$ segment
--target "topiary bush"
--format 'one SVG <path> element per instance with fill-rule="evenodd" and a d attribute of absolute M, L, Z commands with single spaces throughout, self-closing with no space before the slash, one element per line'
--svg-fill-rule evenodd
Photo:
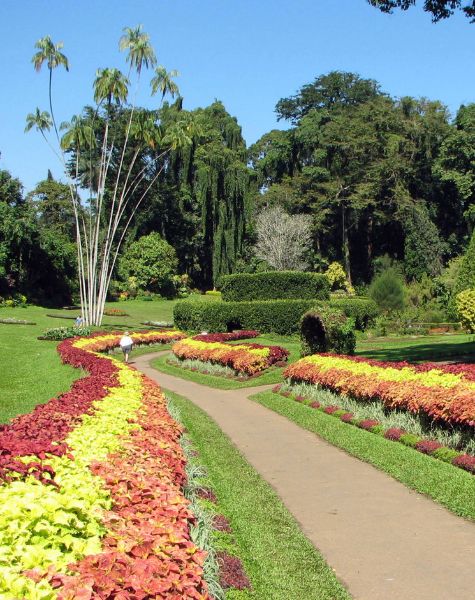
<path fill-rule="evenodd" d="M 458 315 L 463 326 L 466 329 L 471 333 L 475 333 L 475 290 L 471 289 L 467 289 L 456 295 L 456 307 Z"/>
<path fill-rule="evenodd" d="M 216 332 L 232 331 L 236 329 L 256 329 L 264 333 L 277 333 L 283 335 L 290 335 L 299 333 L 301 316 L 307 311 L 317 306 L 313 300 L 276 300 L 249 302 L 208 302 L 197 299 L 187 299 L 176 304 L 174 308 L 174 322 L 176 327 L 182 330 Z M 325 303 L 317 304 L 318 308 L 329 307 L 341 310 L 346 316 L 353 319 L 357 328 L 363 329 L 374 320 L 374 315 L 378 310 L 373 302 L 363 299 L 338 299 Z"/>
<path fill-rule="evenodd" d="M 223 300 L 227 302 L 236 301 L 248 301 L 282 299 L 299 299 L 328 300 L 330 296 L 330 282 L 325 275 L 314 273 L 294 271 L 271 271 L 259 273 L 244 273 L 222 276 L 219 283 Z"/>
<path fill-rule="evenodd" d="M 300 324 L 301 350 L 301 355 L 304 356 L 322 352 L 334 352 L 338 354 L 353 354 L 356 346 L 356 339 L 354 329 L 354 321 L 346 316 L 339 310 L 329 307 L 318 307 L 307 312 L 303 315 Z"/>

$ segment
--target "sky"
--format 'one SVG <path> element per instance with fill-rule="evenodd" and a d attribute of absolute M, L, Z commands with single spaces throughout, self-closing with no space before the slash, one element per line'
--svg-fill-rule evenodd
<path fill-rule="evenodd" d="M 406 95 L 442 100 L 454 115 L 461 103 L 475 102 L 475 27 L 461 13 L 434 25 L 429 15 L 417 7 L 391 15 L 383 14 L 363 0 L 122 0 L 0 0 L 1 77 L 0 96 L 0 169 L 6 169 L 23 183 L 26 193 L 47 176 L 48 167 L 58 179 L 62 176 L 61 166 L 38 132 L 24 133 L 26 115 L 38 107 L 48 111 L 48 72 L 35 73 L 31 63 L 35 41 L 49 34 L 54 42 L 62 41 L 70 64 L 70 73 L 57 69 L 53 77 L 54 110 L 58 121 L 66 121 L 92 101 L 92 83 L 97 68 L 116 67 L 126 70 L 124 54 L 119 52 L 118 41 L 125 26 L 134 27 L 141 23 L 150 37 L 160 64 L 180 72 L 179 84 L 186 110 L 206 106 L 218 98 L 238 121 L 248 145 L 274 127 L 287 128 L 288 124 L 276 121 L 275 104 L 281 98 L 295 94 L 301 86 L 332 70 L 350 71 L 378 81 L 384 91 L 397 98 Z M 150 101 L 144 86 L 138 93 L 138 104 L 152 108 L 157 106 L 157 99 Z"/>

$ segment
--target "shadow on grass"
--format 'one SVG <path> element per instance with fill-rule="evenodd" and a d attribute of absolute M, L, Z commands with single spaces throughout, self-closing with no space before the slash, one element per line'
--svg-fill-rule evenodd
<path fill-rule="evenodd" d="M 415 344 L 408 341 L 406 345 L 401 344 L 396 347 L 390 347 L 358 351 L 356 355 L 386 361 L 406 361 L 410 362 L 431 361 L 443 361 L 448 360 L 452 361 L 475 362 L 475 341 L 459 343 L 454 343 L 453 341 Z"/>

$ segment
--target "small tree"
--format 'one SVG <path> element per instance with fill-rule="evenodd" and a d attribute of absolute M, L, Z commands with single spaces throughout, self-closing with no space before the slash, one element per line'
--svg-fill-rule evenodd
<path fill-rule="evenodd" d="M 369 295 L 383 312 L 387 314 L 403 309 L 405 305 L 404 284 L 400 276 L 394 268 L 388 268 L 380 274 L 376 276 L 370 286 Z"/>
<path fill-rule="evenodd" d="M 151 233 L 150 235 L 144 236 L 133 242 L 120 259 L 119 271 L 125 279 L 133 277 L 139 290 L 144 290 L 168 296 L 173 294 L 173 278 L 176 273 L 178 262 L 174 248 L 169 244 L 157 233 Z"/>
<path fill-rule="evenodd" d="M 460 293 L 456 297 L 456 307 L 458 315 L 463 326 L 471 333 L 475 333 L 475 290 L 471 290 L 467 289 Z"/>
<path fill-rule="evenodd" d="M 475 289 L 475 232 L 474 232 L 460 266 L 455 287 L 455 293 L 470 289 Z"/>
<path fill-rule="evenodd" d="M 265 261 L 276 270 L 305 270 L 308 266 L 305 256 L 311 246 L 311 217 L 307 215 L 289 215 L 279 205 L 262 210 L 256 217 L 256 224 L 257 242 L 255 248 L 257 257 Z"/>

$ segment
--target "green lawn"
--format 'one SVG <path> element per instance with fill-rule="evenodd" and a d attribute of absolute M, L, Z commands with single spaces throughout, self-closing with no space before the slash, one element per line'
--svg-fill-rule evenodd
<path fill-rule="evenodd" d="M 199 452 L 199 462 L 206 467 L 210 484 L 217 496 L 220 509 L 230 521 L 233 531 L 233 536 L 246 572 L 252 583 L 252 592 L 231 592 L 229 598 L 252 598 L 256 600 L 304 600 L 349 600 L 350 596 L 339 582 L 318 551 L 303 534 L 298 524 L 282 503 L 270 485 L 264 481 L 211 419 L 201 410 L 184 397 L 164 390 L 166 394 L 180 411 L 180 417 L 194 446 Z"/>
<path fill-rule="evenodd" d="M 77 311 L 61 311 L 35 306 L 30 306 L 25 308 L 0 308 L 0 318 L 14 318 L 36 322 L 36 325 L 16 325 L 0 324 L 0 349 L 2 353 L 2 360 L 0 368 L 0 423 L 6 422 L 15 415 L 30 412 L 36 404 L 44 403 L 54 396 L 69 389 L 72 382 L 83 374 L 67 365 L 62 365 L 56 350 L 57 342 L 36 340 L 45 329 L 53 327 L 70 326 L 73 321 L 69 319 L 48 317 L 47 314 L 56 314 L 69 317 L 77 315 Z M 111 303 L 106 306 L 122 309 L 129 313 L 130 317 L 106 317 L 103 324 L 113 329 L 121 324 L 130 329 L 141 327 L 140 322 L 145 320 L 172 321 L 174 301 L 159 300 L 154 302 L 134 301 L 123 303 Z M 136 354 L 142 353 L 142 349 L 138 349 Z"/>
<path fill-rule="evenodd" d="M 271 392 L 263 392 L 252 397 L 251 399 L 291 420 L 301 427 L 318 435 L 332 444 L 387 473 L 408 487 L 428 496 L 458 515 L 475 520 L 475 477 L 471 474 L 451 465 L 425 455 L 413 449 L 342 422 L 338 419 L 290 399 Z"/>
<path fill-rule="evenodd" d="M 388 338 L 377 338 L 358 341 L 356 350 L 358 355 L 380 360 L 397 361 L 436 361 L 454 359 L 458 358 L 464 361 L 475 361 L 475 335 L 463 334 L 447 334 L 424 336 L 407 336 Z"/>

